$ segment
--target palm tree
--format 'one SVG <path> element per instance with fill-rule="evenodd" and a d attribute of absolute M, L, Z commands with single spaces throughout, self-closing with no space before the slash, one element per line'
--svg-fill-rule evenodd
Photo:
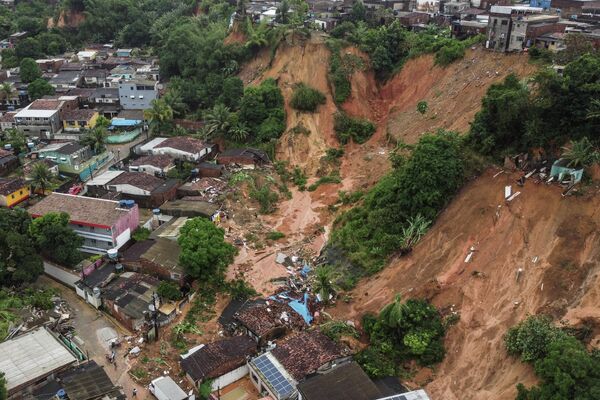
<path fill-rule="evenodd" d="M 170 87 L 165 94 L 163 98 L 165 102 L 173 111 L 174 116 L 183 117 L 188 109 L 187 105 L 184 101 L 180 90 L 174 87 Z"/>
<path fill-rule="evenodd" d="M 0 98 L 1 98 L 6 101 L 7 105 L 10 98 L 14 92 L 13 88 L 11 83 L 7 82 L 3 82 L 0 86 Z"/>
<path fill-rule="evenodd" d="M 335 270 L 331 266 L 327 265 L 323 265 L 316 268 L 315 273 L 313 285 L 312 287 L 315 293 L 319 294 L 321 298 L 321 301 L 325 304 L 329 303 L 330 296 L 335 294 L 339 288 L 335 281 L 339 277 Z"/>
<path fill-rule="evenodd" d="M 153 134 L 157 134 L 166 127 L 165 126 L 173 120 L 173 109 L 167 104 L 165 100 L 161 99 L 156 99 L 151 101 L 152 108 L 144 111 L 144 118 L 149 121 L 150 129 Z"/>
<path fill-rule="evenodd" d="M 219 103 L 206 113 L 205 118 L 205 123 L 208 130 L 209 136 L 213 137 L 218 136 L 222 136 L 226 134 L 230 129 L 232 120 L 232 116 L 229 108 L 224 105 Z"/>
<path fill-rule="evenodd" d="M 249 131 L 249 127 L 248 129 L 247 125 L 242 122 L 243 123 L 238 123 L 233 126 L 229 131 L 229 134 L 233 140 L 237 142 L 241 142 L 245 141 L 248 137 L 250 132 Z"/>
<path fill-rule="evenodd" d="M 269 43 L 267 37 L 268 31 L 268 27 L 266 23 L 262 22 L 258 24 L 256 29 L 248 17 L 246 24 L 247 24 L 247 41 L 244 45 L 248 48 L 256 50 L 265 46 Z"/>
<path fill-rule="evenodd" d="M 96 126 L 88 131 L 85 136 L 81 139 L 81 143 L 85 145 L 89 145 L 96 155 L 104 151 L 105 147 L 105 142 L 107 134 L 106 128 L 102 126 Z"/>
<path fill-rule="evenodd" d="M 591 102 L 591 106 L 588 110 L 587 119 L 600 119 L 600 99 L 593 99 Z"/>
<path fill-rule="evenodd" d="M 52 174 L 47 165 L 43 162 L 37 162 L 33 167 L 30 175 L 31 183 L 34 193 L 37 189 L 41 189 L 42 194 L 45 194 L 46 189 L 51 185 L 52 178 Z"/>
<path fill-rule="evenodd" d="M 587 137 L 583 137 L 580 141 L 572 141 L 570 147 L 563 147 L 563 153 L 562 157 L 568 162 L 567 167 L 571 168 L 586 167 L 592 164 L 598 155 L 593 146 Z"/>
<path fill-rule="evenodd" d="M 426 220 L 420 213 L 416 217 L 412 218 L 407 221 L 407 226 L 402 228 L 400 250 L 404 254 L 410 252 L 414 246 L 427 231 L 431 221 Z"/>

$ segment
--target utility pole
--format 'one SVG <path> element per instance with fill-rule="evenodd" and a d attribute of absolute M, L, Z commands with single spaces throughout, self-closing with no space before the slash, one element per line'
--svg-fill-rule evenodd
<path fill-rule="evenodd" d="M 157 323 L 158 310 L 156 304 L 156 300 L 158 296 L 155 291 L 152 296 L 153 300 L 153 308 L 154 306 L 153 315 L 153 322 L 155 334 L 155 340 L 158 341 L 158 336 L 159 338 L 158 331 L 158 321 Z"/>

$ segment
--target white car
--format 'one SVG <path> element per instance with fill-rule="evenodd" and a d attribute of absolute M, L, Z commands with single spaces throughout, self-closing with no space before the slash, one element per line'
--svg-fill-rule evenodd
<path fill-rule="evenodd" d="M 149 391 L 159 400 L 194 400 L 195 398 L 191 391 L 189 395 L 188 395 L 178 386 L 176 382 L 172 380 L 169 376 L 165 376 L 154 379 L 149 385 Z"/>

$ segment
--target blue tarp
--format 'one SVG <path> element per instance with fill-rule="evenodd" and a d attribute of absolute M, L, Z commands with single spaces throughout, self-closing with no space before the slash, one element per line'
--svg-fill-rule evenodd
<path fill-rule="evenodd" d="M 279 302 L 287 302 L 290 307 L 304 319 L 307 324 L 311 324 L 313 317 L 310 312 L 308 308 L 308 300 L 309 296 L 308 293 L 304 293 L 303 301 L 293 299 L 287 295 L 287 292 L 283 292 L 275 296 L 270 296 L 269 299 Z"/>
<path fill-rule="evenodd" d="M 293 300 L 288 303 L 289 306 L 300 315 L 301 315 L 307 324 L 311 324 L 313 317 L 310 312 L 308 308 L 308 293 L 305 293 L 303 303 L 297 300 Z"/>

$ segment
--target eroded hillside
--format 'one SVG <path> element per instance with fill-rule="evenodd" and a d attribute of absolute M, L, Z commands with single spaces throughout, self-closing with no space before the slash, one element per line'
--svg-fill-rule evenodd
<path fill-rule="evenodd" d="M 532 74 L 536 69 L 523 55 L 501 55 L 477 49 L 468 51 L 464 59 L 444 68 L 435 66 L 433 56 L 428 55 L 407 61 L 400 72 L 384 84 L 377 83 L 372 72 L 368 67 L 367 57 L 358 50 L 352 47 L 342 50 L 362 57 L 367 67 L 354 73 L 352 77 L 352 95 L 341 107 L 351 115 L 365 117 L 376 123 L 378 132 L 364 145 L 348 144 L 341 171 L 345 189 L 370 186 L 389 169 L 387 159 L 390 136 L 408 143 L 414 143 L 422 133 L 439 128 L 451 129 L 465 132 L 480 106 L 481 99 L 491 84 L 503 80 L 510 72 L 522 77 Z M 272 60 L 268 51 L 264 51 L 244 67 L 240 74 L 245 83 L 258 83 L 267 78 L 276 78 L 286 100 L 288 117 L 287 130 L 281 139 L 278 147 L 277 156 L 305 169 L 310 176 L 318 171 L 320 158 L 324 155 L 327 148 L 339 146 L 333 128 L 333 114 L 338 108 L 333 101 L 331 88 L 327 79 L 330 53 L 322 36 L 314 35 L 309 41 L 282 42 Z M 290 108 L 289 103 L 295 83 L 305 82 L 326 94 L 327 102 L 315 113 L 301 113 Z M 425 115 L 419 114 L 416 109 L 417 102 L 428 101 L 429 109 Z M 309 131 L 308 135 L 299 133 L 293 128 L 302 126 Z"/>
<path fill-rule="evenodd" d="M 504 186 L 514 184 L 517 174 L 501 174 L 494 178 L 497 170 L 490 170 L 463 189 L 409 256 L 393 260 L 381 273 L 361 282 L 352 293 L 353 300 L 349 304 L 341 303 L 331 312 L 339 318 L 359 320 L 365 312 L 378 312 L 397 292 L 406 297 L 426 297 L 443 310 L 454 310 L 460 313 L 460 321 L 448 331 L 446 341 L 447 356 L 431 377 L 417 383 L 423 384 L 430 380 L 427 388 L 434 399 L 515 399 L 517 383 L 531 384 L 536 382 L 532 367 L 507 356 L 502 337 L 509 328 L 529 315 L 543 312 L 576 325 L 587 319 L 598 321 L 600 312 L 596 306 L 599 302 L 600 240 L 597 229 L 600 225 L 599 202 L 595 188 L 585 196 L 562 198 L 560 187 L 527 182 L 520 195 L 511 203 L 504 203 Z M 464 261 L 472 246 L 475 251 L 470 263 Z M 593 342 L 600 340 L 600 330 L 595 329 Z"/>

